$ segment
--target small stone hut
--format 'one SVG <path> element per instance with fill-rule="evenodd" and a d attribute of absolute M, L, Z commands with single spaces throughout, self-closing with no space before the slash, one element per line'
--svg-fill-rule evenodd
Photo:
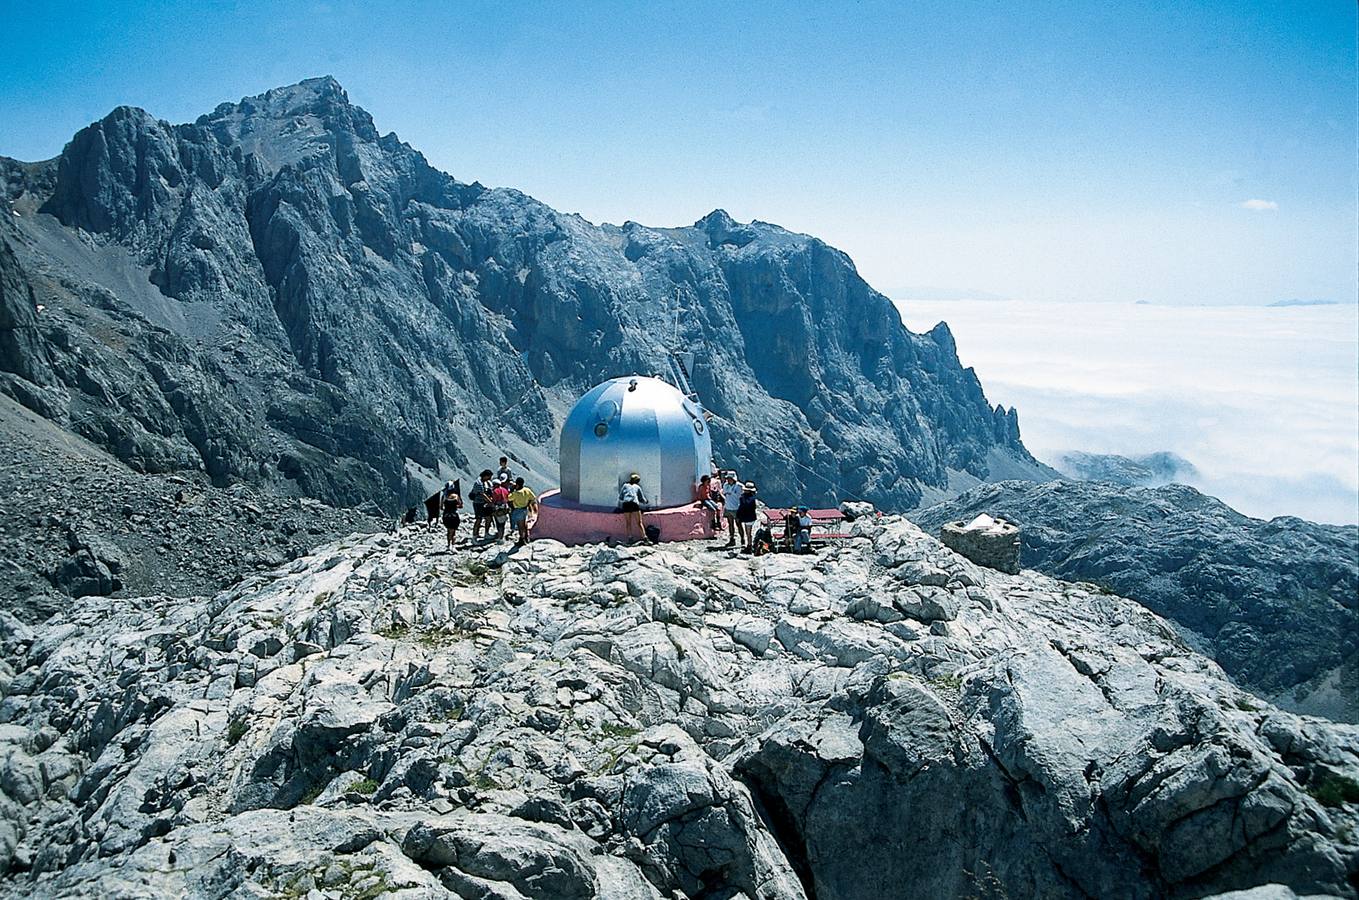
<path fill-rule="evenodd" d="M 941 528 L 940 538 L 943 544 L 976 564 L 1012 574 L 1019 573 L 1021 534 L 1018 526 L 1001 519 L 983 513 L 970 521 L 959 520 L 947 523 Z"/>

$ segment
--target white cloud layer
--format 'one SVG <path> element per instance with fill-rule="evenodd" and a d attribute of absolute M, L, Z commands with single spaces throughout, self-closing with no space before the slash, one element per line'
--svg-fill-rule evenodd
<path fill-rule="evenodd" d="M 989 400 L 1019 407 L 1022 438 L 1034 454 L 1049 461 L 1070 450 L 1130 455 L 1170 449 L 1191 461 L 1202 473 L 1193 485 L 1252 516 L 1294 515 L 1317 521 L 1350 524 L 1359 518 L 1359 305 L 1278 308 L 907 300 L 900 304 L 909 327 L 919 332 L 945 319 L 955 333 L 962 362 L 975 367 Z"/>
<path fill-rule="evenodd" d="M 1277 202 L 1263 199 L 1252 198 L 1244 201 L 1239 204 L 1241 208 L 1256 211 L 1277 211 L 1279 207 Z"/>

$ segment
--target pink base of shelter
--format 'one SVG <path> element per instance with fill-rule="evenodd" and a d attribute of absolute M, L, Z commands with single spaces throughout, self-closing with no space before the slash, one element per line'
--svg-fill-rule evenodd
<path fill-rule="evenodd" d="M 569 545 L 628 540 L 623 513 L 578 508 L 567 505 L 557 489 L 545 493 L 540 497 L 537 521 L 531 531 L 531 539 L 553 539 Z M 643 525 L 654 525 L 660 529 L 660 540 L 665 542 L 703 539 L 712 537 L 708 510 L 690 504 L 685 506 L 643 511 Z"/>

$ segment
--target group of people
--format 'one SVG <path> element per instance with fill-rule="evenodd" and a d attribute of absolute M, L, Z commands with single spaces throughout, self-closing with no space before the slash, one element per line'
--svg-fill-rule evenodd
<path fill-rule="evenodd" d="M 494 539 L 500 541 L 506 538 L 507 527 L 513 530 L 517 547 L 526 544 L 529 538 L 530 516 L 536 515 L 538 504 L 537 494 L 526 485 L 524 477 L 515 477 L 509 467 L 509 458 L 501 456 L 498 471 L 484 469 L 468 493 L 468 498 L 472 503 L 474 518 L 471 538 L 474 543 L 492 540 L 492 528 L 496 529 Z M 450 551 L 454 548 L 464 506 L 460 481 L 449 481 L 438 494 L 438 512 L 447 534 L 447 544 Z"/>
<path fill-rule="evenodd" d="M 709 509 L 713 515 L 712 525 L 715 533 L 720 532 L 725 522 L 728 533 L 727 548 L 734 548 L 739 537 L 744 552 L 750 552 L 758 555 L 776 549 L 771 523 L 767 521 L 758 527 L 757 487 L 753 481 L 741 483 L 735 471 L 727 471 L 722 476 L 722 484 L 717 484 L 708 474 L 702 477 L 698 489 L 700 505 Z M 810 552 L 812 521 L 808 507 L 802 506 L 788 510 L 783 521 L 782 549 L 798 552 Z"/>
<path fill-rule="evenodd" d="M 734 470 L 720 474 L 721 482 L 716 481 L 708 474 L 701 476 L 697 491 L 697 503 L 710 511 L 713 532 L 719 539 L 724 523 L 728 533 L 727 548 L 735 548 L 739 536 L 743 551 L 753 552 L 755 525 L 758 520 L 757 501 L 757 487 L 754 482 L 740 482 Z"/>
<path fill-rule="evenodd" d="M 709 474 L 702 475 L 695 489 L 695 503 L 709 512 L 711 528 L 719 540 L 724 527 L 727 533 L 725 548 L 735 548 L 739 540 L 742 552 L 758 554 L 775 550 L 775 542 L 769 522 L 756 527 L 760 520 L 757 503 L 758 489 L 754 481 L 741 482 L 735 471 L 725 471 L 716 478 Z M 634 471 L 620 489 L 618 511 L 625 516 L 625 532 L 629 540 L 635 540 L 648 535 L 643 516 L 647 501 L 639 475 Z M 812 520 L 808 508 L 803 506 L 789 510 L 784 519 L 783 549 L 799 552 L 810 552 Z"/>
<path fill-rule="evenodd" d="M 472 543 L 505 540 L 510 530 L 517 546 L 526 545 L 538 505 L 538 497 L 522 477 L 514 477 L 507 457 L 501 456 L 498 470 L 484 469 L 467 494 L 475 514 L 471 536 Z M 753 481 L 740 482 L 735 471 L 725 471 L 716 476 L 704 473 L 695 489 L 695 503 L 708 511 L 714 535 L 720 540 L 724 529 L 728 532 L 725 548 L 737 548 L 738 540 L 742 551 L 757 554 L 777 549 L 770 522 L 761 523 L 757 505 L 757 486 Z M 638 473 L 633 472 L 620 487 L 618 510 L 624 517 L 626 538 L 630 541 L 645 539 L 656 542 L 660 531 L 645 523 L 643 512 L 649 504 Z M 437 517 L 446 529 L 448 549 L 455 548 L 464 500 L 460 481 L 448 481 L 440 491 L 426 500 L 427 516 L 431 522 Z M 798 552 L 810 551 L 812 520 L 807 506 L 790 509 L 783 520 L 782 549 Z"/>

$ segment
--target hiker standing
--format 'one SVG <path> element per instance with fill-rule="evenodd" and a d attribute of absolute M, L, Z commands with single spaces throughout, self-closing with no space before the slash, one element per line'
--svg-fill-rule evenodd
<path fill-rule="evenodd" d="M 793 540 L 793 551 L 802 553 L 810 552 L 813 520 L 807 506 L 800 506 L 797 512 L 798 529 Z"/>
<path fill-rule="evenodd" d="M 619 508 L 625 517 L 625 527 L 628 541 L 633 540 L 632 533 L 635 524 L 639 538 L 644 537 L 645 533 L 642 512 L 642 507 L 648 502 L 640 484 L 640 475 L 634 471 L 629 477 L 628 481 L 621 486 L 619 496 Z"/>
<path fill-rule="evenodd" d="M 729 540 L 725 546 L 729 548 L 735 546 L 739 530 L 737 520 L 743 489 L 737 481 L 736 472 L 728 471 L 724 479 L 725 483 L 722 489 L 723 499 L 723 513 L 728 530 Z"/>
<path fill-rule="evenodd" d="M 491 510 L 492 472 L 488 469 L 481 471 L 478 481 L 473 487 L 469 495 L 473 505 L 475 519 L 472 534 L 472 539 L 475 543 L 483 534 L 484 527 L 484 537 L 489 538 L 492 520 Z"/>
<path fill-rule="evenodd" d="M 713 511 L 713 530 L 715 535 L 721 530 L 723 521 L 723 511 L 725 504 L 725 499 L 720 475 L 712 478 L 709 485 L 709 497 Z"/>
<path fill-rule="evenodd" d="M 745 482 L 738 501 L 737 522 L 739 526 L 745 552 L 751 552 L 753 548 L 753 529 L 758 517 L 756 502 L 756 485 L 752 482 Z"/>
<path fill-rule="evenodd" d="M 509 502 L 509 487 L 508 478 L 496 481 L 490 493 L 491 512 L 495 523 L 497 540 L 503 540 L 506 535 L 506 528 L 508 523 L 510 507 Z"/>
<path fill-rule="evenodd" d="M 538 504 L 536 495 L 530 488 L 526 487 L 524 479 L 520 477 L 515 479 L 514 490 L 509 493 L 508 499 L 510 506 L 510 524 L 517 534 L 516 546 L 524 546 L 529 540 L 528 523 L 528 517 L 531 511 L 536 511 Z"/>
<path fill-rule="evenodd" d="M 513 481 L 514 476 L 508 465 L 509 459 L 504 456 L 500 456 L 498 463 L 498 468 L 495 474 L 495 481 L 500 482 L 504 482 L 509 487 Z"/>
<path fill-rule="evenodd" d="M 440 495 L 441 507 L 441 518 L 447 533 L 447 546 L 450 551 L 454 549 L 456 541 L 456 533 L 460 523 L 460 515 L 459 510 L 464 506 L 460 493 L 460 484 L 454 480 L 447 483 Z"/>
<path fill-rule="evenodd" d="M 793 550 L 797 549 L 801 528 L 801 523 L 797 509 L 789 507 L 783 519 L 784 532 L 783 537 L 784 550 Z"/>

